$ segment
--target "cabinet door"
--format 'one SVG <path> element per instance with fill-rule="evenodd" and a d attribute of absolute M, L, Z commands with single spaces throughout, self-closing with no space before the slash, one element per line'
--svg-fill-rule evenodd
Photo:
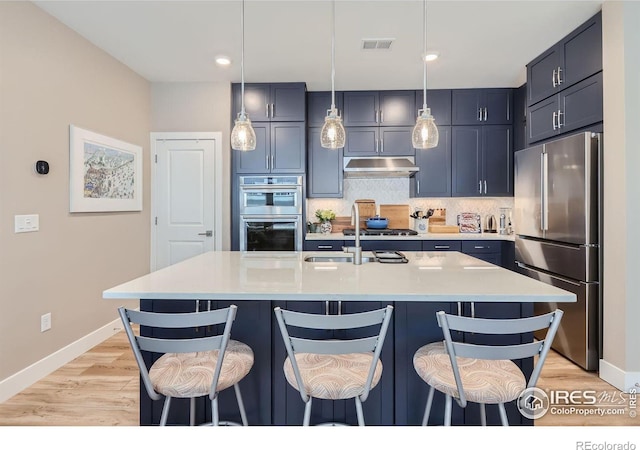
<path fill-rule="evenodd" d="M 323 148 L 320 143 L 320 135 L 321 133 L 319 128 L 310 128 L 308 131 L 308 141 L 307 145 L 308 153 L 308 162 L 307 181 L 308 185 L 307 194 L 308 198 L 320 197 L 321 198 L 341 198 L 343 195 L 343 149 L 331 149 Z"/>
<path fill-rule="evenodd" d="M 398 156 L 402 155 L 407 156 L 415 156 L 415 150 L 412 143 L 412 127 L 381 127 L 379 131 L 379 137 L 380 141 L 379 148 L 379 156 Z"/>
<path fill-rule="evenodd" d="M 266 122 L 270 121 L 270 113 L 269 109 L 270 101 L 270 84 L 245 84 L 245 92 L 244 99 L 246 112 L 252 122 Z M 240 85 L 236 85 L 238 94 L 237 99 L 236 111 L 240 112 Z"/>
<path fill-rule="evenodd" d="M 379 97 L 377 91 L 352 91 L 343 93 L 344 111 L 344 126 L 373 126 L 379 124 Z"/>
<path fill-rule="evenodd" d="M 482 131 L 483 147 L 483 159 L 482 157 L 483 171 L 482 181 L 483 183 L 483 194 L 490 196 L 508 196 L 513 195 L 513 176 L 512 126 L 508 125 L 496 125 L 492 126 L 485 126 Z M 484 184 L 486 181 L 486 189 Z"/>
<path fill-rule="evenodd" d="M 452 91 L 448 89 L 443 89 L 439 90 L 427 90 L 427 106 L 430 110 L 436 124 L 438 126 L 451 124 L 452 105 Z M 423 90 L 416 91 L 416 119 L 417 117 L 417 110 L 422 109 L 423 105 Z"/>
<path fill-rule="evenodd" d="M 310 240 L 304 242 L 304 251 L 342 251 L 342 247 L 345 245 L 345 241 L 339 240 Z"/>
<path fill-rule="evenodd" d="M 305 99 L 306 97 L 305 83 L 275 83 L 270 85 L 270 100 L 271 104 L 270 121 L 305 121 L 306 107 Z"/>
<path fill-rule="evenodd" d="M 557 122 L 556 115 L 559 108 L 558 103 L 558 99 L 555 95 L 528 108 L 527 124 L 528 136 L 528 143 L 530 144 L 553 136 L 557 134 Z"/>
<path fill-rule="evenodd" d="M 307 92 L 307 126 L 312 127 L 323 127 L 327 113 L 331 106 L 331 91 L 319 91 L 317 92 Z M 341 92 L 335 92 L 335 103 L 339 115 L 343 116 L 343 96 Z"/>
<path fill-rule="evenodd" d="M 416 149 L 415 153 L 416 163 L 420 169 L 410 180 L 410 192 L 412 197 L 451 197 L 451 126 L 438 126 L 439 140 L 438 146 L 430 149 Z"/>
<path fill-rule="evenodd" d="M 396 251 L 421 251 L 422 247 L 421 241 L 417 240 L 361 240 L 361 246 L 363 251 L 383 250 Z"/>
<path fill-rule="evenodd" d="M 461 241 L 433 240 L 426 240 L 422 242 L 422 251 L 461 251 Z"/>
<path fill-rule="evenodd" d="M 257 123 L 253 123 L 253 127 L 256 134 L 256 149 L 252 151 L 233 151 L 232 154 L 235 160 L 236 173 L 262 173 L 269 172 L 270 162 L 270 147 L 271 135 L 270 123 Z"/>
<path fill-rule="evenodd" d="M 483 119 L 482 123 L 486 125 L 499 124 L 511 124 L 513 120 L 513 100 L 512 89 L 484 89 L 480 107 L 481 106 L 483 109 Z"/>
<path fill-rule="evenodd" d="M 601 14 L 600 12 L 594 16 L 566 37 L 561 43 L 564 55 L 563 71 L 561 74 L 562 83 L 560 88 L 566 88 L 602 70 L 602 27 Z"/>
<path fill-rule="evenodd" d="M 452 196 L 480 196 L 482 191 L 480 186 L 481 166 L 482 126 L 454 126 L 452 129 Z"/>
<path fill-rule="evenodd" d="M 379 156 L 378 151 L 380 146 L 379 139 L 379 127 L 349 127 L 345 129 L 346 137 L 344 151 L 344 156 Z"/>
<path fill-rule="evenodd" d="M 557 92 L 559 88 L 554 80 L 555 72 L 562 63 L 562 47 L 559 45 L 555 45 L 543 53 L 527 65 L 527 89 L 528 105 L 530 106 L 549 97 Z"/>
<path fill-rule="evenodd" d="M 513 102 L 514 106 L 513 111 L 513 145 L 514 151 L 517 151 L 526 148 L 526 139 L 527 134 L 526 130 L 527 126 L 527 116 L 526 93 L 526 84 L 514 91 L 514 98 Z"/>
<path fill-rule="evenodd" d="M 474 125 L 480 123 L 483 116 L 480 110 L 481 106 L 482 90 L 478 89 L 457 89 L 452 91 L 452 125 Z"/>
<path fill-rule="evenodd" d="M 271 173 L 301 173 L 305 171 L 305 123 L 296 122 L 285 122 L 281 123 L 272 123 L 270 136 L 271 148 L 270 165 Z"/>
<path fill-rule="evenodd" d="M 380 110 L 379 117 L 379 124 L 382 126 L 411 126 L 415 125 L 417 114 L 414 91 L 379 91 L 379 106 Z"/>
<path fill-rule="evenodd" d="M 559 106 L 563 114 L 560 118 L 560 127 L 559 132 L 564 133 L 596 123 L 603 121 L 603 95 L 602 72 L 593 76 L 562 91 L 559 95 Z"/>

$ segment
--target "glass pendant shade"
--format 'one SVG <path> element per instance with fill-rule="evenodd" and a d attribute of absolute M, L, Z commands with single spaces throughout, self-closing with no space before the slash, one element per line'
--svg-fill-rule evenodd
<path fill-rule="evenodd" d="M 321 144 L 322 148 L 335 149 L 343 148 L 345 144 L 345 130 L 340 116 L 338 116 L 336 109 L 331 109 L 325 118 L 325 122 L 321 130 Z"/>
<path fill-rule="evenodd" d="M 419 149 L 427 149 L 436 147 L 438 145 L 439 135 L 438 130 L 433 117 L 430 113 L 430 109 L 426 108 L 418 117 L 412 133 L 412 143 L 414 148 Z"/>
<path fill-rule="evenodd" d="M 255 150 L 256 146 L 256 135 L 249 119 L 246 115 L 238 114 L 238 118 L 235 120 L 235 124 L 231 134 L 231 145 L 234 150 L 247 151 Z"/>

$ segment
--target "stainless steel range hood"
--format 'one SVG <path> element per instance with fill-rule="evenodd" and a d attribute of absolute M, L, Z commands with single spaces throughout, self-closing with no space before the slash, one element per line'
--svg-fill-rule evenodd
<path fill-rule="evenodd" d="M 400 156 L 396 157 L 344 157 L 344 178 L 387 178 L 391 177 L 402 178 L 407 178 L 412 176 L 420 170 L 415 164 L 415 158 L 411 156 Z"/>

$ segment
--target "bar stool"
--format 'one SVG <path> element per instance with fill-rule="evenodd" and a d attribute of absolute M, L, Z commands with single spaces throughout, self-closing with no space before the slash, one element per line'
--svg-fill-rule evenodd
<path fill-rule="evenodd" d="M 305 406 L 303 426 L 310 425 L 311 410 L 313 398 L 334 400 L 354 399 L 359 426 L 365 426 L 362 405 L 368 397 L 370 390 L 378 384 L 382 375 L 382 365 L 380 355 L 393 310 L 392 305 L 382 309 L 355 314 L 333 315 L 308 314 L 285 310 L 277 306 L 274 310 L 288 355 L 284 363 L 283 369 L 287 382 L 299 392 Z M 377 333 L 368 337 L 356 339 L 330 339 L 324 340 L 295 337 L 289 333 L 295 328 L 297 336 L 302 329 L 343 330 L 368 327 L 378 325 Z"/>
<path fill-rule="evenodd" d="M 484 319 L 458 316 L 439 311 L 436 316 L 445 338 L 444 342 L 431 343 L 418 349 L 414 355 L 413 361 L 416 372 L 430 387 L 422 425 L 427 425 L 435 389 L 445 394 L 445 426 L 451 425 L 452 397 L 463 408 L 470 402 L 479 403 L 481 408 L 481 425 L 486 425 L 486 404 L 498 404 L 502 425 L 509 425 L 504 404 L 517 399 L 525 389 L 535 387 L 563 314 L 562 310 L 557 310 L 540 316 L 517 319 Z M 501 335 L 526 333 L 547 329 L 545 339 L 524 344 L 506 345 L 483 345 L 459 342 L 453 340 L 451 331 L 471 333 Z M 539 356 L 528 382 L 524 374 L 513 360 Z"/>
<path fill-rule="evenodd" d="M 128 309 L 122 307 L 118 310 L 140 371 L 143 383 L 149 396 L 153 401 L 165 398 L 160 423 L 161 427 L 166 425 L 172 398 L 190 398 L 190 425 L 195 425 L 195 400 L 200 397 L 208 396 L 211 402 L 212 418 L 212 426 L 232 423 L 219 421 L 218 402 L 218 392 L 233 386 L 241 416 L 242 424 L 248 425 L 243 401 L 238 383 L 247 375 L 253 365 L 254 357 L 252 350 L 244 343 L 230 339 L 230 334 L 237 308 L 234 304 L 227 308 L 191 313 L 166 313 L 144 312 Z M 154 334 L 161 335 L 165 329 L 175 336 L 179 333 L 178 329 L 186 329 L 187 335 L 191 329 L 225 324 L 222 334 L 212 336 L 182 339 L 140 336 L 134 333 L 131 323 L 154 328 Z M 143 350 L 163 354 L 148 370 L 142 355 Z"/>

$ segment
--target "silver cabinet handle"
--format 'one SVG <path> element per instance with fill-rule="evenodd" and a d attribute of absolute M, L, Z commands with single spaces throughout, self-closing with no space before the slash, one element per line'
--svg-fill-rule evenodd
<path fill-rule="evenodd" d="M 384 121 L 383 111 L 381 109 L 380 111 L 380 123 L 383 123 Z"/>
<path fill-rule="evenodd" d="M 379 139 L 376 139 L 375 143 L 376 145 L 376 147 L 375 150 L 377 154 L 379 151 Z"/>
<path fill-rule="evenodd" d="M 325 301 L 325 315 L 329 315 L 329 301 Z"/>
<path fill-rule="evenodd" d="M 384 142 L 382 138 L 380 138 L 380 153 L 383 153 L 384 151 Z"/>
<path fill-rule="evenodd" d="M 479 183 L 479 193 L 482 194 L 482 180 L 480 180 Z"/>
<path fill-rule="evenodd" d="M 265 115 L 268 119 L 269 117 L 269 106 L 268 102 L 265 106 Z"/>
<path fill-rule="evenodd" d="M 416 192 L 419 193 L 420 193 L 420 181 L 418 180 L 416 180 L 416 184 L 417 188 Z"/>
<path fill-rule="evenodd" d="M 478 108 L 478 121 L 482 121 L 482 108 Z"/>
<path fill-rule="evenodd" d="M 487 121 L 487 109 L 485 106 L 484 111 L 484 121 Z"/>
<path fill-rule="evenodd" d="M 379 123 L 379 112 L 377 109 L 375 112 L 375 123 Z"/>
<path fill-rule="evenodd" d="M 561 67 L 558 67 L 557 70 L 557 84 L 558 86 L 562 84 L 563 82 L 562 78 L 561 77 L 562 70 Z"/>
<path fill-rule="evenodd" d="M 487 194 L 487 183 L 485 179 L 484 182 L 484 194 Z"/>
<path fill-rule="evenodd" d="M 342 313 L 342 302 L 340 299 L 338 302 L 338 315 L 341 315 Z"/>
<path fill-rule="evenodd" d="M 555 110 L 552 115 L 553 130 L 556 130 L 558 128 L 556 124 L 557 117 L 557 113 Z"/>
<path fill-rule="evenodd" d="M 271 118 L 274 118 L 275 116 L 275 107 L 273 103 L 271 105 Z"/>
<path fill-rule="evenodd" d="M 451 247 L 448 245 L 435 245 L 434 248 L 437 249 L 448 249 Z"/>
<path fill-rule="evenodd" d="M 473 249 L 483 249 L 486 247 L 481 245 L 477 245 L 473 247 L 475 248 Z"/>
<path fill-rule="evenodd" d="M 275 169 L 275 165 L 274 154 L 271 154 L 271 168 L 272 170 Z"/>
<path fill-rule="evenodd" d="M 333 249 L 333 246 L 331 245 L 318 245 L 318 249 Z"/>
<path fill-rule="evenodd" d="M 474 302 L 470 302 L 471 310 L 471 317 L 474 318 L 475 318 L 475 304 Z"/>
<path fill-rule="evenodd" d="M 270 167 L 269 160 L 269 154 L 266 154 L 266 165 L 267 171 Z"/>
<path fill-rule="evenodd" d="M 558 70 L 554 69 L 552 75 L 552 84 L 554 88 L 558 85 L 556 81 L 557 71 Z"/>
<path fill-rule="evenodd" d="M 208 230 L 203 233 L 198 233 L 199 237 L 200 236 L 212 237 L 212 230 Z"/>
<path fill-rule="evenodd" d="M 559 130 L 564 124 L 561 120 L 561 118 L 564 114 L 563 111 L 559 110 L 558 109 L 557 116 L 557 125 Z"/>

